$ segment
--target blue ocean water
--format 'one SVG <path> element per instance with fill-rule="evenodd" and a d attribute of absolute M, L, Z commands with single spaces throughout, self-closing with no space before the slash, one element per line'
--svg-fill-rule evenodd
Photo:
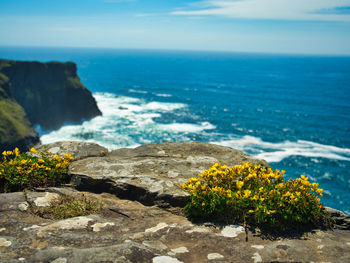
<path fill-rule="evenodd" d="M 69 124 L 56 131 L 43 131 L 39 128 L 42 142 L 47 143 L 59 140 L 83 140 L 95 142 L 112 149 L 169 141 L 197 141 L 221 144 L 242 150 L 247 153 L 267 160 L 273 168 L 283 169 L 287 171 L 287 177 L 294 178 L 304 173 L 325 189 L 324 204 L 350 213 L 350 57 L 312 56 L 201 52 L 90 49 L 17 48 L 0 47 L 0 58 L 47 61 L 72 61 L 78 64 L 78 73 L 84 85 L 93 92 L 103 115 L 79 124 Z"/>

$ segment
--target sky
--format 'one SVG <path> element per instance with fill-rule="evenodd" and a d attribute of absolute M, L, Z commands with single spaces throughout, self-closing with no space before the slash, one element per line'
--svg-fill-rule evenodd
<path fill-rule="evenodd" d="M 88 47 L 97 48 L 116 48 L 198 50 L 248 52 L 350 55 L 350 0 L 204 0 L 81 0 L 61 0 L 57 1 L 41 0 L 0 0 L 0 46 Z"/>

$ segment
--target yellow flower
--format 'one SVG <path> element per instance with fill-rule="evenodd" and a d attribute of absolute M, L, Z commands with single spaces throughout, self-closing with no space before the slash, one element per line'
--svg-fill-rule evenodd
<path fill-rule="evenodd" d="M 248 213 L 254 213 L 254 210 L 249 210 Z"/>
<path fill-rule="evenodd" d="M 6 150 L 5 152 L 4 150 L 2 153 L 3 156 L 6 156 L 7 154 Z"/>
<path fill-rule="evenodd" d="M 279 188 L 283 188 L 284 186 L 284 184 L 282 183 L 279 184 L 278 183 L 276 187 Z"/>
<path fill-rule="evenodd" d="M 301 175 L 301 179 L 306 181 L 310 178 L 306 177 L 304 176 L 306 175 Z"/>
<path fill-rule="evenodd" d="M 250 196 L 251 192 L 250 190 L 244 190 L 244 194 L 243 197 L 248 198 Z"/>
<path fill-rule="evenodd" d="M 26 164 L 27 162 L 27 160 L 23 160 L 22 159 L 21 164 Z"/>
<path fill-rule="evenodd" d="M 324 190 L 320 188 L 316 190 L 317 195 L 318 194 L 322 194 Z"/>
<path fill-rule="evenodd" d="M 73 158 L 71 154 L 64 154 L 64 158 L 72 160 Z"/>
<path fill-rule="evenodd" d="M 38 161 L 38 163 L 44 163 L 45 161 L 43 159 L 39 158 Z"/>
<path fill-rule="evenodd" d="M 36 154 L 39 152 L 34 148 L 31 148 L 30 151 L 31 153 Z"/>
<path fill-rule="evenodd" d="M 291 195 L 291 193 L 289 191 L 287 192 L 283 195 L 283 197 L 287 197 Z"/>
<path fill-rule="evenodd" d="M 56 160 L 60 162 L 61 161 L 61 157 L 60 157 L 56 154 L 55 153 L 54 157 Z M 189 178 L 192 179 L 196 179 L 194 178 Z"/>
<path fill-rule="evenodd" d="M 249 199 L 253 200 L 258 200 L 260 198 L 256 195 L 255 195 Z"/>
<path fill-rule="evenodd" d="M 317 183 L 312 183 L 312 187 L 315 188 L 316 188 L 320 185 Z"/>
<path fill-rule="evenodd" d="M 14 151 L 15 155 L 18 156 L 20 155 L 19 149 L 16 147 Z"/>
<path fill-rule="evenodd" d="M 243 187 L 244 183 L 243 181 L 237 181 L 236 184 L 237 188 L 240 189 Z"/>

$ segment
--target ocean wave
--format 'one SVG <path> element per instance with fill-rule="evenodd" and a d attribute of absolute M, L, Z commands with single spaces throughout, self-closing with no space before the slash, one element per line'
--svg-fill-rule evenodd
<path fill-rule="evenodd" d="M 159 94 L 155 93 L 154 95 L 158 97 L 172 97 L 172 95 L 170 94 Z"/>
<path fill-rule="evenodd" d="M 125 147 L 135 147 L 139 145 L 159 141 L 172 141 L 176 140 L 187 141 L 190 139 L 186 137 L 186 133 L 199 133 L 205 130 L 216 128 L 211 123 L 203 122 L 198 124 L 186 123 L 180 123 L 164 124 L 158 123 L 154 120 L 162 117 L 162 114 L 169 113 L 179 110 L 185 109 L 188 105 L 180 103 L 170 103 L 154 101 L 150 102 L 137 98 L 123 96 L 119 96 L 109 93 L 103 93 L 99 92 L 93 94 L 103 115 L 76 125 L 65 125 L 58 130 L 47 133 L 42 131 L 41 141 L 45 144 L 60 141 L 74 140 L 83 141 L 94 142 L 106 147 L 110 150 Z"/>
<path fill-rule="evenodd" d="M 130 93 L 135 93 L 142 94 L 146 94 L 149 92 L 141 90 L 129 89 L 130 90 L 126 90 Z M 139 87 L 134 87 L 137 88 Z"/>
<path fill-rule="evenodd" d="M 248 136 L 233 138 L 229 140 L 214 142 L 213 143 L 221 145 L 239 149 L 243 151 L 251 153 L 254 157 L 264 159 L 269 162 L 279 162 L 286 158 L 293 156 L 300 156 L 318 158 L 324 158 L 348 161 L 350 161 L 350 149 L 333 146 L 329 145 L 325 145 L 309 141 L 299 140 L 295 142 L 287 141 L 275 143 L 263 141 L 262 139 L 255 137 L 246 135 Z"/>
<path fill-rule="evenodd" d="M 202 131 L 207 130 L 215 129 L 217 127 L 207 122 L 203 122 L 199 124 L 181 123 L 162 124 L 158 125 L 161 129 L 173 131 L 178 132 L 184 132 L 197 133 Z"/>

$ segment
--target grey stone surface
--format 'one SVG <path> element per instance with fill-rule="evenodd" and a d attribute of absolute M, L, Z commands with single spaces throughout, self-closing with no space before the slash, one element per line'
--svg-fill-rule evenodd
<path fill-rule="evenodd" d="M 239 231 L 233 235 L 227 235 L 227 228 L 238 228 L 231 226 L 222 226 L 210 224 L 211 226 L 197 225 L 189 221 L 183 216 L 174 214 L 155 206 L 145 206 L 138 202 L 120 199 L 111 194 L 95 194 L 87 192 L 82 193 L 69 188 L 50 188 L 45 192 L 37 193 L 28 191 L 27 195 L 31 196 L 30 207 L 35 207 L 34 201 L 38 198 L 61 192 L 75 196 L 83 194 L 90 199 L 103 202 L 104 208 L 97 214 L 72 218 L 63 220 L 51 220 L 42 218 L 32 214 L 31 209 L 24 211 L 11 209 L 0 211 L 0 262 L 56 262 L 79 263 L 102 262 L 182 262 L 186 263 L 221 262 L 329 262 L 338 263 L 350 262 L 350 231 L 337 229 L 333 231 L 314 230 L 303 234 L 299 238 L 283 237 L 271 240 L 249 231 L 248 236 L 248 243 L 244 232 Z M 8 207 L 12 201 L 8 194 L 0 194 L 0 199 L 3 207 Z M 13 200 L 22 201 L 22 193 L 12 193 Z"/>
<path fill-rule="evenodd" d="M 170 143 L 142 146 L 135 149 L 122 149 L 108 153 L 103 152 L 101 157 L 91 157 L 90 145 L 71 142 L 63 148 L 61 143 L 43 147 L 59 147 L 62 152 L 75 153 L 82 158 L 73 162 L 69 168 L 80 188 L 102 193 L 80 192 L 72 188 L 49 188 L 36 192 L 30 191 L 15 193 L 0 194 L 0 262 L 56 262 L 76 263 L 107 262 L 127 263 L 132 262 L 177 262 L 190 263 L 217 262 L 328 262 L 337 263 L 350 262 L 350 232 L 348 228 L 349 217 L 338 211 L 327 208 L 336 221 L 339 227 L 333 230 L 321 230 L 317 229 L 295 235 L 291 234 L 269 239 L 258 231 L 248 231 L 248 241 L 243 226 L 229 225 L 219 225 L 212 223 L 195 224 L 184 217 L 181 207 L 171 207 L 180 205 L 186 195 L 179 186 L 186 179 L 208 168 L 215 162 L 219 161 L 231 166 L 245 160 L 268 165 L 263 161 L 254 159 L 238 151 L 226 147 L 196 143 Z M 51 200 L 61 194 L 77 197 L 84 194 L 86 198 L 103 203 L 103 208 L 99 213 L 62 220 L 53 220 L 40 217 L 32 213 L 39 207 L 48 206 Z M 84 154 L 79 155 L 79 147 L 86 150 Z M 98 149 L 95 154 L 100 154 Z"/>
<path fill-rule="evenodd" d="M 247 161 L 268 166 L 266 162 L 262 160 L 255 159 L 240 151 L 227 147 L 212 144 L 196 143 L 163 143 L 161 144 L 153 144 L 141 146 L 134 149 L 122 149 L 113 151 L 105 156 L 101 157 L 94 157 L 82 159 L 74 162 L 70 165 L 70 172 L 76 180 L 79 189 L 99 192 L 110 192 L 115 194 L 120 197 L 139 201 L 147 205 L 151 205 L 156 204 L 160 206 L 184 206 L 188 194 L 179 186 L 190 178 L 207 169 L 217 162 L 232 166 Z"/>
<path fill-rule="evenodd" d="M 74 141 L 64 141 L 62 142 L 57 142 L 38 146 L 36 150 L 42 151 L 51 152 L 54 154 L 62 155 L 66 153 L 70 154 L 77 160 L 83 158 L 94 156 L 103 156 L 105 155 L 109 152 L 106 148 L 94 143 Z"/>

